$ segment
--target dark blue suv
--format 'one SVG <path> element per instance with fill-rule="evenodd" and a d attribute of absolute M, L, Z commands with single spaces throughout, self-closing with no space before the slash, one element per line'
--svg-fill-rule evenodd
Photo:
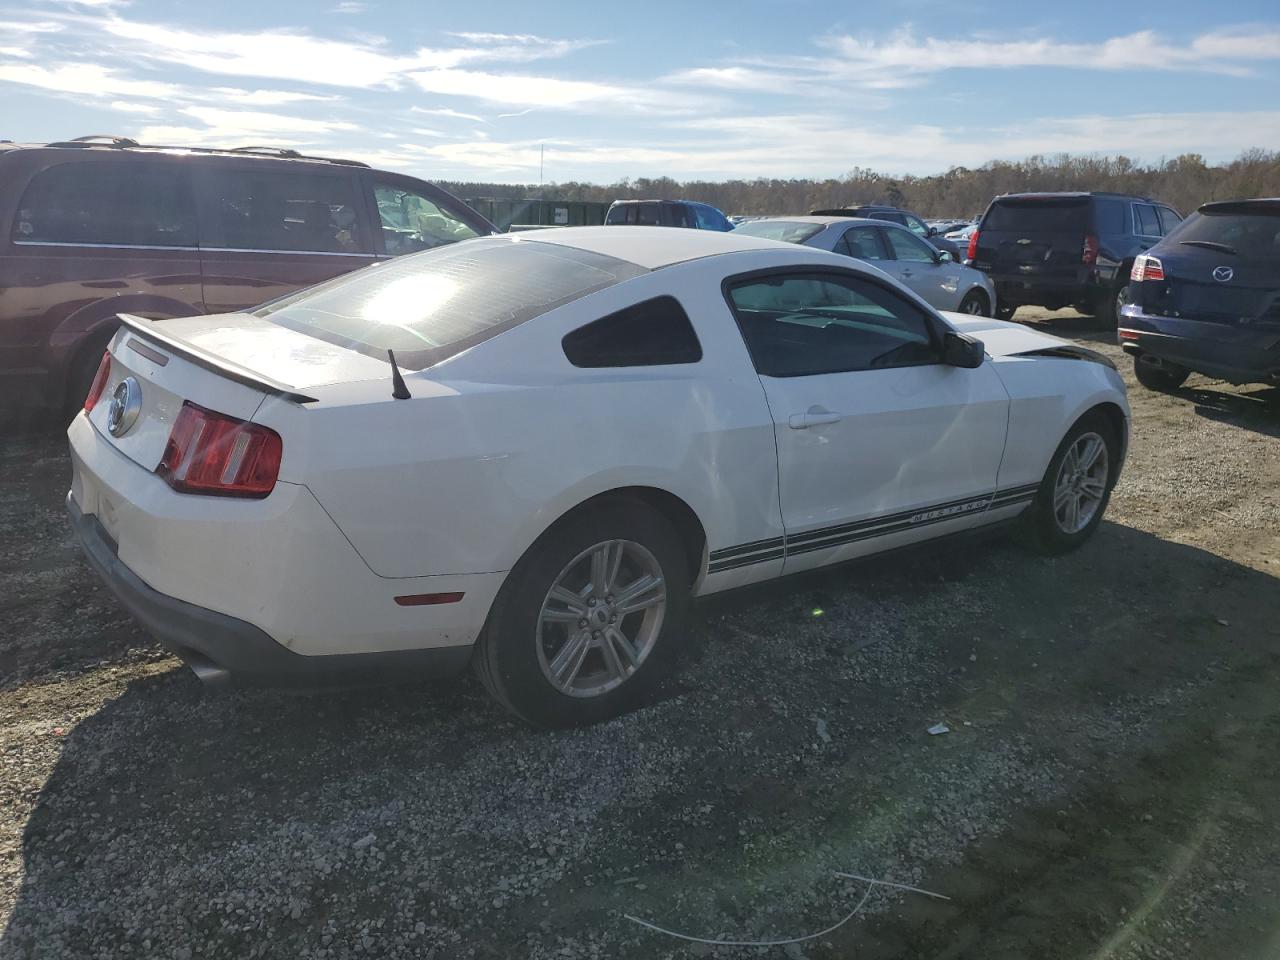
<path fill-rule="evenodd" d="M 1212 202 L 1204 205 L 1134 263 L 1119 324 L 1119 338 L 1123 349 L 1135 358 L 1135 377 L 1148 389 L 1176 390 L 1192 371 L 1237 384 L 1255 382 L 1280 384 L 1280 198 Z"/>
<path fill-rule="evenodd" d="M 720 210 L 708 204 L 685 200 L 618 200 L 611 205 L 605 219 L 605 225 L 648 225 L 693 228 L 725 232 L 733 230 L 733 226 Z"/>

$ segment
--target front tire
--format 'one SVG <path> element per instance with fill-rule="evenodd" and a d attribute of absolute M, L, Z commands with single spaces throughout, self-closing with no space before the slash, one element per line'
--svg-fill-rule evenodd
<path fill-rule="evenodd" d="M 513 569 L 494 604 L 472 661 L 487 690 L 506 708 L 532 725 L 551 728 L 595 724 L 643 705 L 669 666 L 689 608 L 691 578 L 685 548 L 671 523 L 660 512 L 633 500 L 619 499 L 603 503 L 565 521 L 540 538 Z"/>
<path fill-rule="evenodd" d="M 1159 392 L 1171 392 L 1181 387 L 1191 372 L 1185 369 L 1164 364 L 1159 365 L 1149 362 L 1144 362 L 1141 357 L 1134 357 L 1134 371 L 1135 377 L 1142 386 L 1148 389 Z"/>
<path fill-rule="evenodd" d="M 997 319 L 1004 321 L 1011 321 L 1017 309 L 1016 305 L 1007 305 L 998 304 L 995 310 L 995 315 Z"/>
<path fill-rule="evenodd" d="M 1024 541 L 1035 550 L 1050 555 L 1062 554 L 1078 548 L 1091 536 L 1101 522 L 1117 477 L 1120 460 L 1120 442 L 1110 421 L 1100 413 L 1091 413 L 1081 418 L 1064 437 L 1051 460 L 1032 505 L 1023 519 Z"/>
<path fill-rule="evenodd" d="M 986 294 L 979 290 L 972 290 L 966 294 L 957 308 L 957 312 L 970 315 L 986 317 L 990 316 L 990 305 Z"/>

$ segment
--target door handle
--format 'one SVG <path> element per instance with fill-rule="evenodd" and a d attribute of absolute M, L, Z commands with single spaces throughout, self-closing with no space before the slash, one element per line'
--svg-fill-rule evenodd
<path fill-rule="evenodd" d="M 834 424 L 842 419 L 840 414 L 828 410 L 815 404 L 805 413 L 794 414 L 789 417 L 788 426 L 792 429 L 806 429 L 814 426 Z"/>
<path fill-rule="evenodd" d="M 908 278 L 914 275 L 910 269 L 903 269 L 899 275 L 905 278 Z"/>

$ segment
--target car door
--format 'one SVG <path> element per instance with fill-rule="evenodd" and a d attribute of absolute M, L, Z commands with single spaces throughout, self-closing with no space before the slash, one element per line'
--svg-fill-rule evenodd
<path fill-rule="evenodd" d="M 780 501 L 786 537 L 785 574 L 969 528 L 976 523 L 993 495 L 1006 435 L 1009 399 L 989 360 L 971 370 L 941 363 L 942 322 L 884 283 L 859 272 L 789 269 L 757 272 L 732 279 L 726 284 L 729 301 L 763 386 L 774 423 L 778 462 Z"/>
<path fill-rule="evenodd" d="M 222 164 L 203 163 L 195 166 L 200 212 L 200 255 L 204 300 L 208 313 L 238 312 L 374 262 L 375 258 L 354 169 L 335 165 L 332 169 L 273 160 L 245 160 Z"/>
<path fill-rule="evenodd" d="M 942 262 L 936 249 L 906 229 L 887 227 L 882 230 L 893 262 L 887 272 L 899 279 L 936 309 L 953 310 L 957 307 L 959 279 L 952 263 Z"/>

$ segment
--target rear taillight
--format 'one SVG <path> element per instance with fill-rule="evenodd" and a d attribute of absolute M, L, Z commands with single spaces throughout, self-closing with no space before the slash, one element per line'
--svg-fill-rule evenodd
<path fill-rule="evenodd" d="M 970 237 L 967 252 L 967 259 L 971 261 L 975 259 L 977 253 L 979 234 L 978 230 L 974 230 Z"/>
<path fill-rule="evenodd" d="M 1099 250 L 1099 242 L 1097 236 L 1092 234 L 1085 235 L 1081 256 L 1081 263 L 1092 266 L 1096 263 Z"/>
<path fill-rule="evenodd" d="M 1162 262 L 1156 257 L 1144 254 L 1137 257 L 1134 262 L 1129 279 L 1134 282 L 1142 282 L 1148 280 L 1165 280 Z"/>
<path fill-rule="evenodd" d="M 84 401 L 83 409 L 86 413 L 92 410 L 100 398 L 110 375 L 111 365 L 111 356 L 109 351 L 104 351 L 100 364 Z"/>
<path fill-rule="evenodd" d="M 283 442 L 276 432 L 268 428 L 206 409 L 186 401 L 175 422 L 156 473 L 174 489 L 182 493 L 257 498 L 267 497 L 278 478 Z"/>

